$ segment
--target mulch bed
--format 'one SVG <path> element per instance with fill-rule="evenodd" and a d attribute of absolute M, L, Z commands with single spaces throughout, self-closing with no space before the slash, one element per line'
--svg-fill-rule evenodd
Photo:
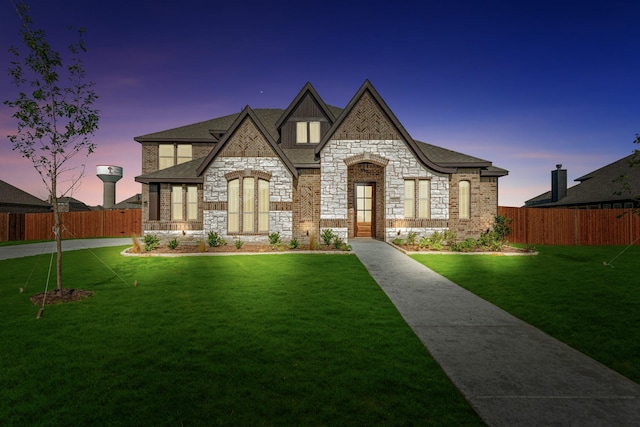
<path fill-rule="evenodd" d="M 273 253 L 289 251 L 298 252 L 307 252 L 312 251 L 319 252 L 345 252 L 336 249 L 331 245 L 318 244 L 316 248 L 311 249 L 308 244 L 301 244 L 297 249 L 290 249 L 288 245 L 280 246 L 274 246 L 267 244 L 261 244 L 245 243 L 238 249 L 232 244 L 228 244 L 215 247 L 194 245 L 192 244 L 184 244 L 180 245 L 174 249 L 170 249 L 167 245 L 162 245 L 151 251 L 145 251 L 143 247 L 140 254 L 181 254 L 214 253 Z M 132 253 L 131 247 L 127 252 Z"/>
<path fill-rule="evenodd" d="M 450 251 L 448 246 L 444 246 L 442 250 L 438 251 L 426 248 L 420 248 L 419 245 L 393 245 L 395 246 L 403 251 L 408 252 L 439 253 L 464 254 L 475 254 L 479 253 L 494 254 L 530 254 L 533 252 L 528 250 L 515 247 L 507 245 L 503 245 L 501 251 L 492 251 L 488 249 L 476 248 L 472 251 Z"/>
<path fill-rule="evenodd" d="M 43 305 L 43 298 L 45 305 L 50 305 L 62 302 L 69 302 L 76 301 L 93 296 L 95 292 L 91 291 L 78 289 L 71 289 L 63 288 L 60 292 L 58 289 L 37 294 L 30 297 L 31 302 L 36 305 L 41 306 Z"/>

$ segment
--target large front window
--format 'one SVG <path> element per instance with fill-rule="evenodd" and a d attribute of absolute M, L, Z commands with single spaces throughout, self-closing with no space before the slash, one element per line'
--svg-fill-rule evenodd
<path fill-rule="evenodd" d="M 269 181 L 252 177 L 243 177 L 228 181 L 228 233 L 235 233 L 252 234 L 259 233 L 268 233 L 269 229 Z"/>
<path fill-rule="evenodd" d="M 415 218 L 426 219 L 430 218 L 430 188 L 431 184 L 430 180 L 412 179 L 408 179 L 404 181 L 404 214 L 405 218 Z"/>

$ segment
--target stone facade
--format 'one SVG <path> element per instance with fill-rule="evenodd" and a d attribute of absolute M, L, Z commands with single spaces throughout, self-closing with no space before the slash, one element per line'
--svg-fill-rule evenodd
<path fill-rule="evenodd" d="M 249 242 L 268 242 L 268 233 L 228 233 L 227 192 L 228 180 L 238 177 L 255 177 L 269 181 L 269 233 L 279 232 L 282 240 L 290 240 L 293 236 L 293 177 L 279 158 L 250 120 L 246 120 L 229 140 L 225 147 L 208 167 L 204 175 L 203 194 L 205 206 L 203 214 L 203 230 L 205 237 L 210 231 L 214 231 L 229 241 L 237 238 Z"/>
<path fill-rule="evenodd" d="M 384 214 L 384 221 L 376 220 L 376 236 L 390 241 L 399 235 L 414 231 L 422 235 L 427 235 L 447 227 L 446 222 L 449 216 L 449 177 L 429 170 L 419 162 L 402 140 L 347 140 L 335 141 L 331 140 L 323 149 L 321 156 L 321 229 L 324 220 L 333 220 L 335 227 L 331 227 L 335 233 L 346 239 L 353 236 L 353 229 L 348 228 L 353 219 L 353 205 L 349 205 L 349 183 L 343 179 L 348 173 L 348 167 L 345 161 L 356 156 L 362 156 L 364 164 L 375 155 L 377 159 L 383 159 L 387 164 L 384 168 L 384 179 L 381 187 L 384 192 L 383 197 L 376 197 L 376 206 L 378 211 Z M 404 179 L 429 179 L 431 183 L 431 195 L 430 202 L 431 220 L 442 220 L 437 222 L 409 220 L 405 219 L 404 206 Z M 380 180 L 378 176 L 372 176 L 371 181 Z M 358 179 L 367 180 L 362 175 L 358 175 Z M 380 171 L 373 175 L 381 175 Z"/>

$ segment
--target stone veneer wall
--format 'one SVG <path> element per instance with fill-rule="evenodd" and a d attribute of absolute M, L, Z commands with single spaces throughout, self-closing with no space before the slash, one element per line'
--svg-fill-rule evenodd
<path fill-rule="evenodd" d="M 269 233 L 278 232 L 283 240 L 290 240 L 293 236 L 293 177 L 286 167 L 251 121 L 247 119 L 239 127 L 215 159 L 204 173 L 204 191 L 203 232 L 205 236 L 211 231 L 215 231 L 229 241 L 237 238 L 249 242 L 268 242 L 268 234 L 228 234 L 227 219 L 227 174 L 234 174 L 242 176 L 270 175 L 269 185 L 270 189 Z"/>
<path fill-rule="evenodd" d="M 451 175 L 451 190 L 450 209 L 451 213 L 450 228 L 456 231 L 457 240 L 462 241 L 469 237 L 476 238 L 483 232 L 492 227 L 497 214 L 498 186 L 498 177 L 480 177 L 480 169 L 460 169 L 458 173 Z M 470 182 L 470 219 L 459 219 L 459 213 L 458 204 L 459 200 L 458 187 L 460 181 L 465 180 Z"/>
<path fill-rule="evenodd" d="M 384 239 L 389 240 L 413 230 L 422 235 L 429 235 L 435 230 L 446 228 L 449 215 L 449 179 L 447 175 L 437 173 L 426 168 L 420 163 L 402 140 L 330 140 L 321 152 L 321 211 L 320 228 L 330 228 L 342 238 L 347 239 L 349 214 L 348 207 L 348 184 L 346 179 L 348 167 L 345 160 L 362 154 L 364 162 L 369 154 L 388 161 L 385 171 L 384 185 L 385 193 L 385 230 Z M 431 179 L 431 220 L 405 220 L 404 215 L 404 178 Z"/>

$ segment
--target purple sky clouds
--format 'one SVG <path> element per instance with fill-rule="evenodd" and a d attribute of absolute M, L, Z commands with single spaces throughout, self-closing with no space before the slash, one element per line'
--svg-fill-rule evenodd
<path fill-rule="evenodd" d="M 28 1 L 35 26 L 46 30 L 50 42 L 61 52 L 75 37 L 66 27 L 85 27 L 88 52 L 83 58 L 88 78 L 96 83 L 101 122 L 94 140 L 98 151 L 84 160 L 87 173 L 74 197 L 90 205 L 102 204 L 102 183 L 95 175 L 95 165 L 110 164 L 124 167 L 124 177 L 117 185 L 117 202 L 142 191 L 133 178 L 141 172 L 141 149 L 133 137 L 237 112 L 247 104 L 255 108 L 285 108 L 308 80 L 327 103 L 344 107 L 365 79 L 369 79 L 413 138 L 482 158 L 511 172 L 500 180 L 499 204 L 515 207 L 550 188 L 550 172 L 558 162 L 567 167 L 570 181 L 633 152 L 635 134 L 640 132 L 640 30 L 640 3 L 633 1 L 440 1 L 408 2 L 399 1 L 253 2 L 182 1 L 169 4 L 149 1 L 88 3 L 75 0 Z M 6 136 L 16 131 L 10 108 L 0 104 L 0 179 L 44 199 L 47 191 L 29 162 L 12 149 Z M 10 84 L 8 47 L 20 46 L 19 23 L 10 1 L 0 2 L 0 69 L 0 100 L 13 99 L 18 91 Z"/>

